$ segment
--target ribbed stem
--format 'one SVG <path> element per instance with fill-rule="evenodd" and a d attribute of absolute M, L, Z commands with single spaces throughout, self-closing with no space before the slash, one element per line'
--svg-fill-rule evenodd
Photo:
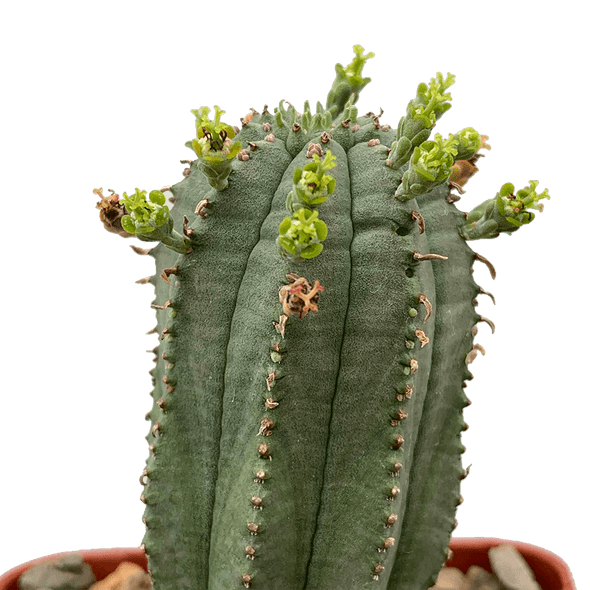
<path fill-rule="evenodd" d="M 466 354 L 471 350 L 473 341 L 472 328 L 478 319 L 472 304 L 479 290 L 470 272 L 474 254 L 457 232 L 464 217 L 452 204 L 447 203 L 448 186 L 441 186 L 417 200 L 424 220 L 430 251 L 448 256 L 448 260 L 440 264 L 433 264 L 437 304 L 435 336 L 432 346 L 432 365 L 410 480 L 411 496 L 406 511 L 396 562 L 387 586 L 388 590 L 422 590 L 432 585 L 446 558 L 446 549 L 449 542 L 459 498 L 459 487 L 462 471 L 460 434 L 464 427 L 462 408 L 467 404 L 461 383 L 470 376 L 465 363 Z"/>
<path fill-rule="evenodd" d="M 273 200 L 272 208 L 261 229 L 259 242 L 251 253 L 241 285 L 227 350 L 221 450 L 216 496 L 210 561 L 209 590 L 233 589 L 243 574 L 252 576 L 252 587 L 302 589 L 309 555 L 320 491 L 326 438 L 344 323 L 350 270 L 349 245 L 352 238 L 347 160 L 344 150 L 331 141 L 324 146 L 335 154 L 339 165 L 329 172 L 336 178 L 336 192 L 321 206 L 322 216 L 329 228 L 325 251 L 319 257 L 297 264 L 285 261 L 279 254 L 276 243 L 278 227 L 285 215 L 286 198 L 293 185 L 293 170 L 309 162 L 306 145 L 287 170 Z M 278 289 L 287 282 L 286 273 L 293 271 L 312 282 L 319 277 L 325 290 L 319 296 L 318 313 L 310 313 L 305 317 L 289 316 L 283 339 L 273 324 L 282 312 Z M 264 417 L 274 420 L 271 436 L 258 435 Z M 275 362 L 271 356 L 273 344 L 278 344 L 281 361 Z M 267 474 L 264 483 L 254 480 L 261 469 Z M 260 444 L 268 444 L 268 456 L 263 456 L 258 448 Z M 252 535 L 247 523 L 259 525 L 258 534 Z M 273 397 L 278 406 L 265 406 L 265 399 Z M 261 507 L 253 502 L 254 497 L 261 498 Z M 276 370 L 276 380 L 269 378 Z"/>
<path fill-rule="evenodd" d="M 144 539 L 156 588 L 194 589 L 207 587 L 210 536 L 221 431 L 221 417 L 227 342 L 238 289 L 251 251 L 258 240 L 260 227 L 269 209 L 272 197 L 290 160 L 283 143 L 261 143 L 255 156 L 248 161 L 236 163 L 227 189 L 219 193 L 213 190 L 206 195 L 210 202 L 208 218 L 197 217 L 192 226 L 199 238 L 197 246 L 179 262 L 178 286 L 172 282 L 169 298 L 176 317 L 169 319 L 162 350 L 175 358 L 174 367 L 164 375 L 171 389 L 165 396 L 165 404 L 155 439 L 155 456 L 149 477 L 150 483 L 145 492 L 148 529 Z M 205 196 L 200 194 L 196 202 Z"/>
<path fill-rule="evenodd" d="M 399 536 L 399 510 L 408 492 L 405 473 L 409 467 L 429 371 L 430 348 L 417 343 L 415 330 L 424 326 L 425 309 L 415 314 L 419 293 L 434 292 L 431 262 L 414 262 L 412 253 L 427 244 L 411 215 L 412 205 L 394 200 L 395 174 L 385 165 L 386 147 L 360 144 L 348 151 L 351 177 L 354 238 L 351 247 L 352 263 L 349 306 L 339 367 L 338 383 L 334 398 L 321 503 L 306 586 L 310 590 L 331 590 L 335 588 L 383 588 L 394 559 L 394 546 L 380 552 L 387 538 Z M 373 577 L 379 564 L 384 564 L 386 569 L 376 582 Z M 399 417 L 399 410 L 407 411 L 408 416 L 392 426 L 391 420 Z M 402 491 L 392 499 L 391 488 L 398 485 Z M 433 322 L 424 329 L 432 336 Z"/>

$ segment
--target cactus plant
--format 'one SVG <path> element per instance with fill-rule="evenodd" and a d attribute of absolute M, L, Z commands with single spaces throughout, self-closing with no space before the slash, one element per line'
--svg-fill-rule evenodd
<path fill-rule="evenodd" d="M 536 181 L 514 194 L 514 185 L 504 184 L 496 195 L 465 215 L 455 206 L 489 139 L 468 127 L 445 139 L 431 130 L 451 105 L 452 76 L 439 74 L 420 86 L 396 129 L 381 122 L 382 113 L 359 116 L 355 101 L 370 79 L 362 76 L 363 65 L 373 55 L 357 45 L 351 65 L 336 65 L 336 77 L 325 104 L 317 103 L 315 115 L 306 101 L 302 114 L 283 100 L 274 111 L 251 109 L 239 129 L 221 121 L 220 107 L 211 121 L 208 106 L 196 110 L 197 138 L 185 144 L 197 153 L 182 181 L 150 193 L 137 189 L 132 196 L 102 195 L 98 207 L 108 231 L 157 243 L 150 250 L 132 246 L 137 253 L 154 257 L 156 273 L 139 281 L 155 286 L 156 346 L 147 461 L 142 474 L 145 533 L 143 544 L 155 590 L 233 590 L 241 587 L 271 590 L 425 589 L 432 585 L 446 558 L 463 477 L 461 432 L 467 428 L 461 410 L 470 403 L 464 392 L 471 362 L 483 347 L 473 343 L 480 323 L 495 324 L 475 311 L 477 295 L 489 294 L 473 281 L 473 263 L 483 261 L 496 276 L 492 264 L 470 248 L 468 241 L 511 233 L 534 218 L 528 208 L 542 210 Z"/>

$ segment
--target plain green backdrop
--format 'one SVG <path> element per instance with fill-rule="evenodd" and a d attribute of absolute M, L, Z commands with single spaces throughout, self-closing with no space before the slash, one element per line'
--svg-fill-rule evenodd
<path fill-rule="evenodd" d="M 152 258 L 136 256 L 124 240 L 102 230 L 93 188 L 129 191 L 137 187 L 149 190 L 180 181 L 184 166 L 178 162 L 193 155 L 183 144 L 195 135 L 192 109 L 219 104 L 233 125 L 252 108 L 275 107 L 283 97 L 302 109 L 304 99 L 324 101 L 333 79 L 335 62 L 349 63 L 355 42 L 376 53 L 363 72 L 373 78 L 358 102 L 359 112 L 385 110 L 380 121 L 396 126 L 418 84 L 439 72 L 456 74 L 452 107 L 436 127 L 445 136 L 468 125 L 489 136 L 491 146 L 458 206 L 467 211 L 510 181 L 520 188 L 535 178 L 553 197 L 529 228 L 472 246 L 494 263 L 499 276 L 494 282 L 483 264 L 476 271 L 476 281 L 496 296 L 497 306 L 484 296 L 477 311 L 497 324 L 493 338 L 483 323 L 477 341 L 488 351 L 471 365 L 475 377 L 466 390 L 473 403 L 466 411 L 465 465 L 473 464 L 464 484 L 456 536 L 497 536 L 541 545 L 561 555 L 570 565 L 579 588 L 590 586 L 584 532 L 590 524 L 586 495 L 586 455 L 589 405 L 587 288 L 588 136 L 587 31 L 579 2 L 415 3 L 302 4 L 259 2 L 42 2 L 35 0 L 2 7 L 1 67 L 2 291 L 3 336 L 1 405 L 0 518 L 0 572 L 29 559 L 59 551 L 98 547 L 139 546 L 143 535 L 140 476 L 146 457 L 151 357 L 157 336 L 144 334 L 153 327 L 152 287 L 133 283 L 152 272 Z"/>

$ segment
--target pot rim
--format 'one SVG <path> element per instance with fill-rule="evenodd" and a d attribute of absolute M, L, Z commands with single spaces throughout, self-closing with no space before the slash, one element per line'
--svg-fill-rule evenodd
<path fill-rule="evenodd" d="M 533 570 L 540 585 L 544 588 L 543 583 L 550 588 L 555 588 L 559 590 L 576 590 L 572 574 L 566 562 L 556 554 L 544 548 L 525 542 L 492 537 L 459 537 L 451 539 L 450 547 L 454 554 L 450 561 L 445 565 L 457 567 L 465 572 L 471 564 L 477 564 L 491 571 L 487 552 L 490 548 L 503 544 L 513 545 L 525 559 Z M 469 555 L 469 560 L 463 560 L 463 555 Z"/>
<path fill-rule="evenodd" d="M 523 556 L 535 572 L 540 584 L 542 579 L 552 588 L 559 590 L 576 590 L 571 572 L 565 561 L 553 552 L 529 543 L 498 538 L 482 537 L 458 537 L 451 539 L 450 547 L 453 555 L 446 565 L 466 571 L 469 566 L 475 564 L 490 569 L 487 554 L 488 548 L 503 544 L 513 545 Z M 114 570 L 123 561 L 129 561 L 138 564 L 147 570 L 147 559 L 140 547 L 119 547 L 115 548 L 77 550 L 92 567 L 98 580 L 103 578 Z M 34 559 L 16 566 L 0 576 L 0 590 L 17 590 L 17 580 L 26 570 L 40 562 L 52 560 L 73 551 L 65 551 Z"/>

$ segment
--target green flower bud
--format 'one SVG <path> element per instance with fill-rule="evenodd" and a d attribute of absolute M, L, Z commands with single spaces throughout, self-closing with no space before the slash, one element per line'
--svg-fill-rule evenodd
<path fill-rule="evenodd" d="M 313 161 L 306 164 L 304 168 L 296 168 L 293 177 L 294 188 L 288 195 L 286 204 L 287 210 L 291 213 L 302 207 L 313 209 L 317 207 L 328 199 L 330 195 L 334 192 L 336 184 L 334 177 L 325 173 L 329 170 L 337 166 L 336 158 L 328 149 L 323 162 L 317 154 L 313 154 Z"/>
<path fill-rule="evenodd" d="M 468 160 L 474 156 L 481 148 L 481 136 L 474 128 L 465 128 L 453 137 L 458 141 L 456 148 L 458 153 L 454 156 L 455 161 L 460 160 Z"/>
<path fill-rule="evenodd" d="M 324 241 L 327 237 L 328 231 L 327 225 L 323 221 L 319 219 L 317 210 L 312 211 L 303 207 L 298 209 L 294 212 L 292 217 L 285 217 L 279 227 L 279 235 L 277 239 L 280 254 L 294 262 L 299 262 L 305 259 L 313 258 L 321 253 L 323 246 L 320 242 Z"/>

